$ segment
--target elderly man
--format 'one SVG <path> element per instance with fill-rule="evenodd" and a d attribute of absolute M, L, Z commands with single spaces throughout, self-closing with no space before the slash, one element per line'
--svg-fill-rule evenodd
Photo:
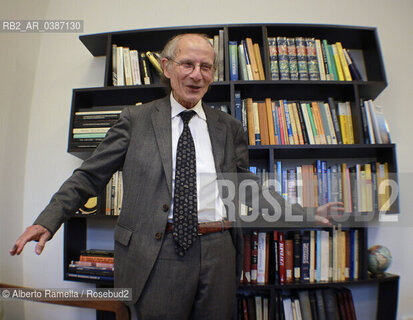
<path fill-rule="evenodd" d="M 228 212 L 218 188 L 218 177 L 227 172 L 248 174 L 248 147 L 241 124 L 232 117 L 205 105 L 202 99 L 213 79 L 216 55 L 205 35 L 185 34 L 176 37 L 169 41 L 163 52 L 162 64 L 165 76 L 172 90 L 170 96 L 136 107 L 125 107 L 119 121 L 115 124 L 90 158 L 84 162 L 62 186 L 45 209 L 16 242 L 10 253 L 19 255 L 28 241 L 37 240 L 36 253 L 40 255 L 45 245 L 64 221 L 92 195 L 100 194 L 114 172 L 122 167 L 124 179 L 124 198 L 122 210 L 115 228 L 115 287 L 132 287 L 134 306 L 140 319 L 230 319 L 235 302 L 235 295 L 242 258 L 242 232 L 228 221 Z M 319 213 L 338 206 L 331 204 L 320 209 Z M 285 204 L 279 195 L 274 195 L 283 209 Z M 327 219 L 320 217 L 321 222 L 328 223 Z"/>

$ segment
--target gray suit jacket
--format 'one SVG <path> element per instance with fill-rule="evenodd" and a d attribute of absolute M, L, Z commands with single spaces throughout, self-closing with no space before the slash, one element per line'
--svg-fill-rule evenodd
<path fill-rule="evenodd" d="M 34 223 L 42 225 L 54 234 L 63 222 L 91 196 L 101 193 L 114 172 L 123 167 L 124 191 L 123 206 L 114 231 L 115 243 L 115 287 L 133 287 L 133 304 L 138 299 L 155 262 L 162 243 L 162 237 L 165 231 L 172 194 L 171 106 L 168 97 L 135 107 L 126 107 L 121 114 L 120 119 L 109 131 L 106 137 L 90 158 L 85 161 L 61 187 L 51 200 L 49 204 Z M 226 172 L 248 172 L 248 148 L 241 124 L 232 117 L 220 111 L 216 111 L 204 105 L 217 173 Z M 238 264 L 237 274 L 240 274 L 242 258 L 242 234 L 239 228 L 233 228 L 232 235 L 234 245 L 237 250 Z"/>
<path fill-rule="evenodd" d="M 166 97 L 140 106 L 126 107 L 122 112 L 119 120 L 109 131 L 106 137 L 89 159 L 85 161 L 61 187 L 34 223 L 46 227 L 53 235 L 65 220 L 69 218 L 90 196 L 101 194 L 114 172 L 123 168 L 124 197 L 121 212 L 114 230 L 115 246 L 115 286 L 121 288 L 133 288 L 132 305 L 138 300 L 158 255 L 167 223 L 172 194 L 172 173 L 171 108 L 169 96 Z M 218 179 L 224 178 L 229 179 L 238 187 L 240 177 L 257 180 L 256 176 L 248 171 L 249 162 L 247 141 L 241 123 L 231 116 L 203 105 L 207 121 Z M 230 231 L 237 254 L 237 270 L 238 280 L 241 273 L 243 252 L 242 230 L 241 231 L 237 213 L 231 220 L 235 218 L 236 227 Z M 273 196 L 284 211 L 284 199 L 273 192 Z M 260 197 L 260 206 L 269 207 L 269 203 Z M 303 214 L 302 208 L 295 205 L 293 212 Z"/>

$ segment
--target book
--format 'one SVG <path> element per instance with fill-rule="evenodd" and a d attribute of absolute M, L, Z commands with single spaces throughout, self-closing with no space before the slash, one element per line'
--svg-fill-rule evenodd
<path fill-rule="evenodd" d="M 345 57 L 343 49 L 341 42 L 336 42 L 336 46 L 340 62 L 340 64 L 341 64 L 344 76 L 344 79 L 347 81 L 352 81 L 352 78 L 349 67 L 347 63 L 347 59 Z"/>
<path fill-rule="evenodd" d="M 248 52 L 248 56 L 250 60 L 251 68 L 252 72 L 253 80 L 260 80 L 260 78 L 257 61 L 255 54 L 254 46 L 251 38 L 247 37 L 245 40 L 247 47 Z"/>
<path fill-rule="evenodd" d="M 125 84 L 128 85 L 133 85 L 132 75 L 131 62 L 130 55 L 130 51 L 128 47 L 123 47 L 124 68 Z"/>
<path fill-rule="evenodd" d="M 142 85 L 141 78 L 139 63 L 139 58 L 138 51 L 136 50 L 130 50 L 130 57 L 131 63 L 132 75 L 133 85 Z"/>
<path fill-rule="evenodd" d="M 270 98 L 266 98 L 265 101 L 265 107 L 267 124 L 269 139 L 269 144 L 271 145 L 275 145 L 276 143 L 275 134 L 274 123 L 272 107 L 272 103 Z"/>
<path fill-rule="evenodd" d="M 296 37 L 295 39 L 296 43 L 297 59 L 298 70 L 299 76 L 299 80 L 309 80 L 308 66 L 307 59 L 306 42 L 304 38 L 302 37 Z"/>
<path fill-rule="evenodd" d="M 297 53 L 296 49 L 295 40 L 294 38 L 287 38 L 287 45 L 288 59 L 290 76 L 290 80 L 298 80 L 299 78 L 298 66 L 297 59 Z"/>
<path fill-rule="evenodd" d="M 116 62 L 117 64 L 116 70 L 117 72 L 116 82 L 116 86 L 121 86 L 125 85 L 124 66 L 123 47 L 119 46 L 117 46 Z"/>
<path fill-rule="evenodd" d="M 270 64 L 271 80 L 278 80 L 280 79 L 278 63 L 278 58 L 277 49 L 276 38 L 274 37 L 268 37 L 268 44 L 269 50 Z"/>
<path fill-rule="evenodd" d="M 237 55 L 238 46 L 236 41 L 229 41 L 229 54 L 230 74 L 230 80 L 235 81 L 239 79 L 238 72 L 238 53 Z"/>
<path fill-rule="evenodd" d="M 331 46 L 333 54 L 333 57 L 335 65 L 337 72 L 339 82 L 340 81 L 345 81 L 345 79 L 343 69 L 340 60 L 338 51 L 337 46 L 336 44 L 332 44 Z"/>
<path fill-rule="evenodd" d="M 315 39 L 313 38 L 306 38 L 306 48 L 308 65 L 309 79 L 312 80 L 320 80 L 320 72 L 319 74 L 317 55 L 315 44 Z"/>
<path fill-rule="evenodd" d="M 143 53 L 140 53 L 140 60 L 139 58 L 140 63 L 140 67 L 142 79 L 143 80 L 142 83 L 146 85 L 151 83 L 152 82 L 151 75 L 149 67 L 149 62 L 147 57 L 145 53 L 141 52 Z"/>
<path fill-rule="evenodd" d="M 327 80 L 326 75 L 326 73 L 324 65 L 324 60 L 322 49 L 321 42 L 319 39 L 315 39 L 315 44 L 317 57 L 319 73 L 320 73 L 320 80 Z"/>
<path fill-rule="evenodd" d="M 263 145 L 268 145 L 270 144 L 269 131 L 267 115 L 266 104 L 263 102 L 258 102 L 257 105 L 258 110 L 259 126 L 259 130 L 261 142 L 260 144 Z"/>
<path fill-rule="evenodd" d="M 160 61 L 159 61 L 154 53 L 155 52 L 147 51 L 145 54 L 148 60 L 152 66 L 160 76 L 161 75 L 163 74 L 163 70 Z"/>
<path fill-rule="evenodd" d="M 218 40 L 219 38 L 218 55 L 219 58 L 218 63 L 218 81 L 224 81 L 224 30 L 222 29 L 219 30 L 219 35 Z"/>
<path fill-rule="evenodd" d="M 112 44 L 112 84 L 113 86 L 117 86 L 117 46 L 116 44 Z"/>
<path fill-rule="evenodd" d="M 375 143 L 384 144 L 391 143 L 390 135 L 388 126 L 383 112 L 383 108 L 374 103 L 370 98 L 367 102 L 368 110 L 368 116 L 370 119 L 369 124 L 370 128 L 373 127 L 370 131 L 372 136 L 374 135 L 374 139 L 370 139 L 375 141 Z"/>
<path fill-rule="evenodd" d="M 245 58 L 244 47 L 242 43 L 238 45 L 238 52 L 239 70 L 239 74 L 240 80 L 249 80 L 247 69 L 246 56 Z"/>
<path fill-rule="evenodd" d="M 276 39 L 277 43 L 278 55 L 279 70 L 280 76 L 280 80 L 290 80 L 289 63 L 288 56 L 288 52 L 287 41 L 286 37 L 277 37 Z"/>
<path fill-rule="evenodd" d="M 259 76 L 260 80 L 265 80 L 265 75 L 262 61 L 260 49 L 258 44 L 254 42 L 253 46 L 254 50 L 254 54 L 255 56 L 258 69 Z"/>

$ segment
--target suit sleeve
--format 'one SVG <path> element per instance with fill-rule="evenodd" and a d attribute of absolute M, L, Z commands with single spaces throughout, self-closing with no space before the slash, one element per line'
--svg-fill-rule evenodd
<path fill-rule="evenodd" d="M 129 144 L 130 136 L 130 109 L 125 107 L 120 116 L 120 118 L 108 132 L 105 138 L 96 149 L 89 159 L 84 161 L 80 167 L 74 171 L 70 178 L 65 181 L 58 191 L 52 198 L 50 202 L 37 218 L 34 223 L 43 226 L 51 232 L 52 236 L 60 228 L 61 224 L 67 220 L 89 197 L 101 194 L 106 185 L 114 173 L 122 167 Z"/>

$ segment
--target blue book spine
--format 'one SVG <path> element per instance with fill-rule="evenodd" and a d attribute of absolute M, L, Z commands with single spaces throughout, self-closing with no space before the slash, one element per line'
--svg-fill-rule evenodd
<path fill-rule="evenodd" d="M 323 199 L 322 180 L 322 169 L 321 160 L 317 160 L 316 164 L 317 180 L 318 201 L 318 204 L 319 206 L 323 204 Z"/>
<path fill-rule="evenodd" d="M 229 41 L 229 50 L 230 70 L 230 80 L 238 80 L 238 65 L 237 42 L 235 41 Z"/>
<path fill-rule="evenodd" d="M 316 281 L 320 281 L 321 279 L 321 230 L 316 230 L 316 271 Z"/>
<path fill-rule="evenodd" d="M 331 193 L 331 169 L 329 166 L 327 169 L 327 186 L 328 184 L 327 191 L 327 202 L 331 202 L 332 201 L 331 198 L 332 200 Z"/>
<path fill-rule="evenodd" d="M 288 134 L 288 139 L 290 142 L 290 144 L 293 144 L 294 138 L 293 136 L 291 122 L 288 107 L 287 101 L 285 100 L 284 99 L 283 104 L 285 115 L 287 128 Z"/>
<path fill-rule="evenodd" d="M 287 177 L 287 170 L 282 170 L 282 195 L 286 201 L 287 199 L 288 201 L 288 194 Z"/>
<path fill-rule="evenodd" d="M 322 202 L 320 205 L 326 204 L 328 201 L 328 189 L 327 170 L 327 165 L 326 161 L 322 161 L 321 163 L 322 177 Z"/>
<path fill-rule="evenodd" d="M 235 91 L 235 115 L 236 119 L 242 122 L 242 110 L 241 95 L 240 91 Z"/>
<path fill-rule="evenodd" d="M 350 279 L 355 279 L 355 273 L 354 262 L 355 264 L 354 257 L 354 246 L 355 238 L 354 234 L 355 230 L 351 228 L 350 233 L 350 269 L 349 271 Z"/>
<path fill-rule="evenodd" d="M 282 195 L 282 166 L 281 161 L 277 161 L 277 172 L 276 181 L 277 185 L 276 186 L 276 190 L 278 194 Z"/>

